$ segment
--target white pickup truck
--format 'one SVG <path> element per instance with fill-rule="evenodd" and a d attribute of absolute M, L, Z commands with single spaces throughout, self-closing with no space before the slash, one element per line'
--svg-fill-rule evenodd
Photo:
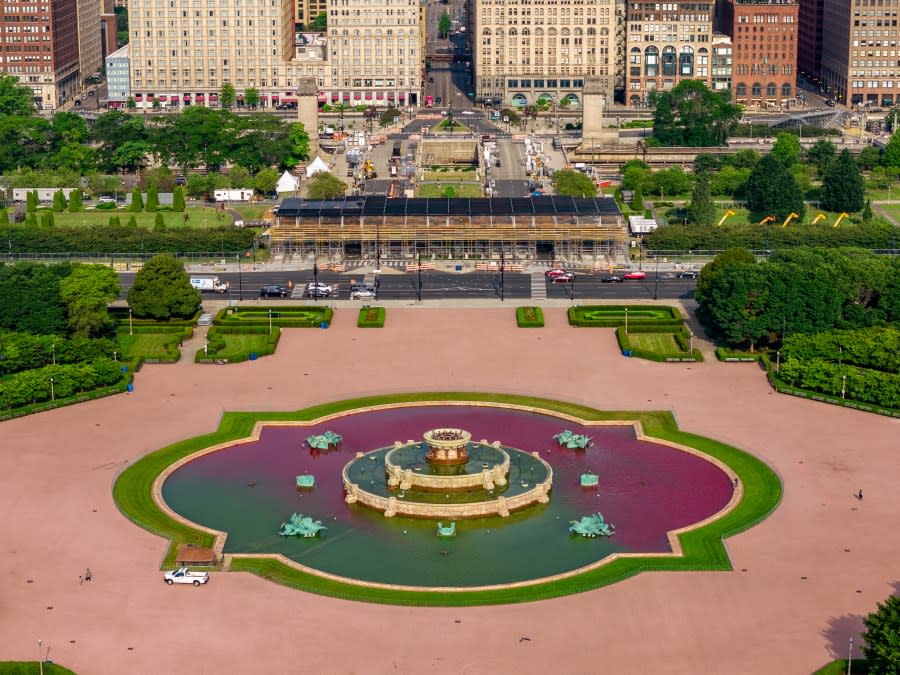
<path fill-rule="evenodd" d="M 164 578 L 166 584 L 171 585 L 176 583 L 189 584 L 196 586 L 209 582 L 209 576 L 208 572 L 194 572 L 184 567 L 165 573 Z"/>
<path fill-rule="evenodd" d="M 209 292 L 224 293 L 228 291 L 231 283 L 221 281 L 218 276 L 190 276 L 190 285 L 201 292 Z"/>

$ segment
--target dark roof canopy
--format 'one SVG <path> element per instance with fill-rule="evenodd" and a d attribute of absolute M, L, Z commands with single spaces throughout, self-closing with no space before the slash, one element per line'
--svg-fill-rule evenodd
<path fill-rule="evenodd" d="M 614 200 L 610 197 L 588 198 L 575 198 L 567 196 L 553 196 L 510 198 L 410 198 L 388 199 L 383 196 L 362 196 L 336 200 L 318 201 L 292 198 L 284 199 L 279 206 L 278 216 L 288 218 L 325 218 L 375 216 L 509 216 L 572 216 L 595 217 L 599 215 L 611 216 L 621 214 Z"/>

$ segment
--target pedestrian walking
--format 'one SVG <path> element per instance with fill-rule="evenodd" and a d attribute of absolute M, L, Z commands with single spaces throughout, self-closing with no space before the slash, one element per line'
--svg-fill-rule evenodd
<path fill-rule="evenodd" d="M 739 483 L 739 480 L 736 476 L 733 480 L 733 485 L 735 489 L 737 488 Z"/>
<path fill-rule="evenodd" d="M 857 495 L 858 500 L 862 501 L 863 499 L 863 490 L 861 489 L 859 489 Z"/>
<path fill-rule="evenodd" d="M 84 576 L 85 580 L 86 581 L 90 582 L 92 579 L 92 574 L 90 568 L 87 568 Z"/>
<path fill-rule="evenodd" d="M 80 575 L 79 578 L 79 585 L 82 585 L 83 583 L 83 576 Z"/>

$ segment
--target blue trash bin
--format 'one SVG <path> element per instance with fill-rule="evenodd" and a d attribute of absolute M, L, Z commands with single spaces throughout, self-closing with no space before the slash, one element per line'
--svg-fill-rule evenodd
<path fill-rule="evenodd" d="M 327 322 L 321 322 L 320 325 L 320 329 L 327 329 L 328 325 Z"/>
<path fill-rule="evenodd" d="M 132 391 L 133 393 L 133 383 L 128 383 L 127 388 L 127 392 L 131 393 Z"/>
<path fill-rule="evenodd" d="M 623 350 L 623 355 L 626 357 L 631 357 L 632 355 L 632 351 L 630 350 Z"/>
<path fill-rule="evenodd" d="M 251 352 L 249 356 L 249 360 L 253 361 L 257 360 L 258 356 L 258 354 L 254 352 Z"/>
<path fill-rule="evenodd" d="M 128 366 L 122 366 L 121 371 L 124 373 L 126 373 L 128 369 Z"/>

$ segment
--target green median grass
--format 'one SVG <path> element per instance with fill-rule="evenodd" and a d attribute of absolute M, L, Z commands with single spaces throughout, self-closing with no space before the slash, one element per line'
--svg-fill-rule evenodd
<path fill-rule="evenodd" d="M 118 331 L 117 336 L 125 360 L 160 361 L 171 361 L 174 350 L 177 361 L 178 346 L 184 337 L 179 333 L 136 333 L 131 336 L 127 329 Z M 186 336 L 190 335 L 190 330 Z"/>
<path fill-rule="evenodd" d="M 739 505 L 720 518 L 679 536 L 683 557 L 662 558 L 647 556 L 621 558 L 571 577 L 512 588 L 499 587 L 481 591 L 440 592 L 370 587 L 338 581 L 303 572 L 274 559 L 233 555 L 231 570 L 252 572 L 278 583 L 309 592 L 352 600 L 401 605 L 457 606 L 515 603 L 551 598 L 593 589 L 623 580 L 643 571 L 681 571 L 712 570 L 727 571 L 733 569 L 722 541 L 761 522 L 777 507 L 783 493 L 779 477 L 764 463 L 743 451 L 714 440 L 681 431 L 670 412 L 611 412 L 549 399 L 488 393 L 446 392 L 429 392 L 359 398 L 323 404 L 294 412 L 225 412 L 216 432 L 176 443 L 152 453 L 132 464 L 118 478 L 113 489 L 115 501 L 122 512 L 136 524 L 169 540 L 170 546 L 163 563 L 165 567 L 173 566 L 176 546 L 183 543 L 193 543 L 204 546 L 212 545 L 213 536 L 167 517 L 152 499 L 152 487 L 156 477 L 175 461 L 210 446 L 248 437 L 257 421 L 309 421 L 327 415 L 373 405 L 436 401 L 488 402 L 532 407 L 575 416 L 588 421 L 611 420 L 640 421 L 646 435 L 692 447 L 727 464 L 743 483 L 744 493 Z"/>
<path fill-rule="evenodd" d="M 42 665 L 38 662 L 28 662 L 0 661 L 0 675 L 37 675 L 42 672 L 45 675 L 74 675 L 74 672 L 60 665 L 46 661 Z"/>
<path fill-rule="evenodd" d="M 125 207 L 114 209 L 98 209 L 88 208 L 74 213 L 65 211 L 53 214 L 55 225 L 68 227 L 85 226 L 108 225 L 111 216 L 118 216 L 122 226 L 126 225 L 132 215 L 134 216 L 138 226 L 145 228 L 154 228 L 156 220 L 157 212 L 134 212 L 130 211 Z M 166 207 L 162 207 L 158 212 L 162 214 L 166 227 L 171 228 L 207 228 L 232 225 L 232 219 L 228 212 L 208 207 L 188 207 L 185 212 L 188 216 L 188 220 L 184 221 L 184 213 L 171 211 Z"/>

